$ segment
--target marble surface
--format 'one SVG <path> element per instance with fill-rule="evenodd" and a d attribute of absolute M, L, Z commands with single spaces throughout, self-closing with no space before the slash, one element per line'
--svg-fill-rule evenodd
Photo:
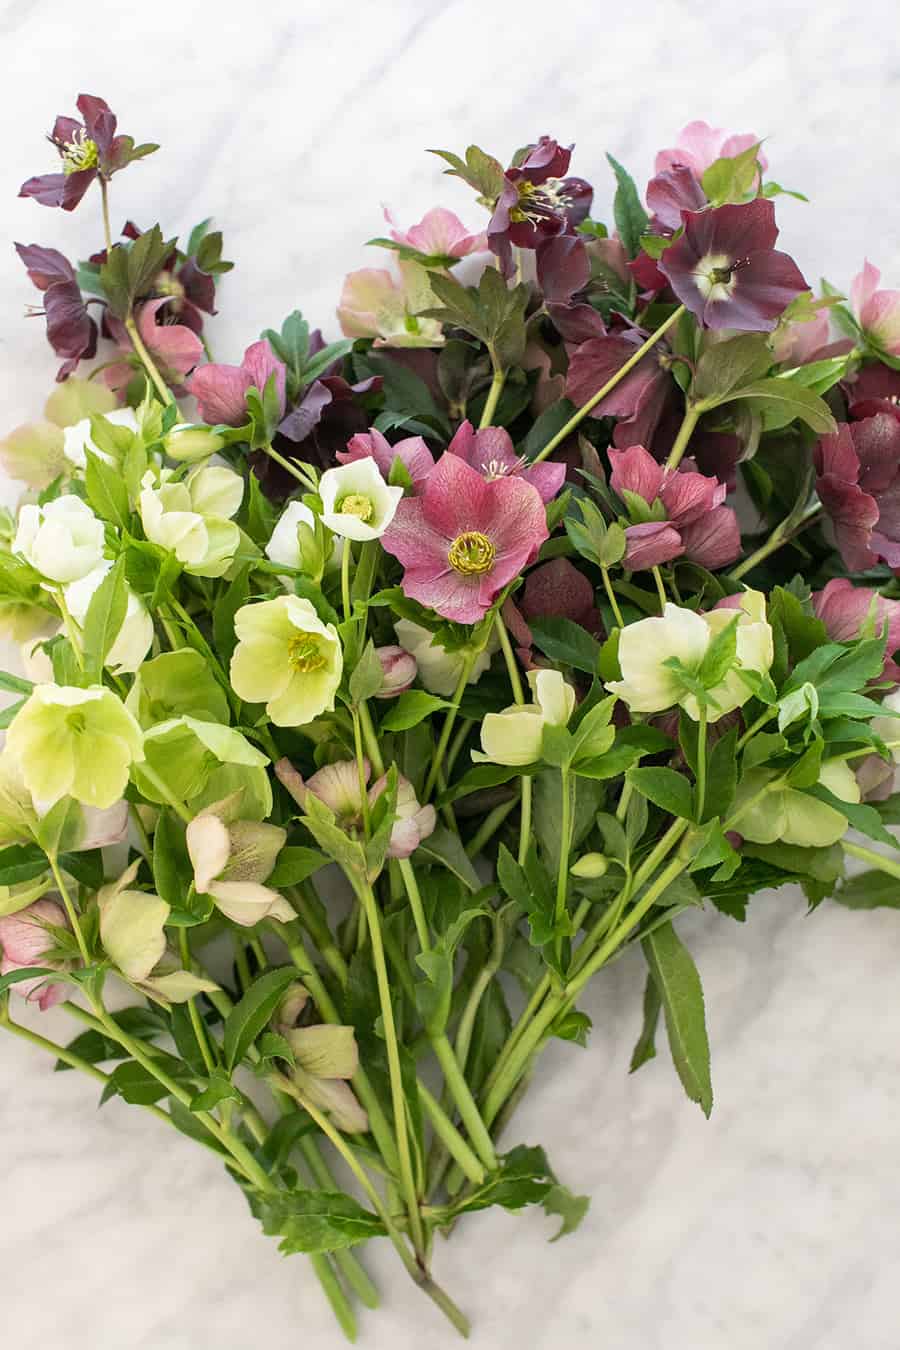
<path fill-rule="evenodd" d="M 124 8 L 102 0 L 82 11 L 54 0 L 2 0 L 3 93 L 2 239 L 55 244 L 76 255 L 98 245 L 89 202 L 72 218 L 14 199 L 20 181 L 51 166 L 40 134 L 81 88 L 108 97 L 129 134 L 162 142 L 164 151 L 114 184 L 112 216 L 181 231 L 213 212 L 238 265 L 225 286 L 211 341 L 224 360 L 297 304 L 334 334 L 333 307 L 344 271 L 374 260 L 361 245 L 381 230 L 380 201 L 410 222 L 437 200 L 467 212 L 466 193 L 421 152 L 426 144 L 460 148 L 473 138 L 502 155 L 544 131 L 579 142 L 574 169 L 598 183 L 597 216 L 606 214 L 605 147 L 645 179 L 654 153 L 691 116 L 766 135 L 773 176 L 815 199 L 779 205 L 784 241 L 808 274 L 845 286 L 867 250 L 894 285 L 900 280 L 900 144 L 894 136 L 900 63 L 893 4 L 759 0 L 753 7 L 717 7 L 694 0 L 611 8 L 572 3 L 409 0 L 332 9 L 300 0 L 248 8 L 230 1 Z M 900 1188 L 896 913 L 852 914 L 827 905 L 808 919 L 800 895 L 789 889 L 757 898 L 746 925 L 698 912 L 679 921 L 706 985 L 717 1106 L 709 1122 L 683 1097 L 665 1050 L 633 1078 L 626 1071 L 640 1016 L 641 962 L 630 953 L 583 1000 L 596 1025 L 589 1050 L 555 1045 L 513 1128 L 515 1139 L 546 1142 L 559 1176 L 594 1200 L 582 1229 L 553 1247 L 542 1215 L 478 1214 L 435 1256 L 438 1275 L 472 1314 L 477 1345 L 662 1350 L 895 1350 Z M 283 1259 L 247 1216 L 242 1199 L 212 1157 L 120 1102 L 97 1111 L 95 1086 L 73 1074 L 60 1081 L 37 1052 L 7 1037 L 0 1048 L 0 1152 L 4 1165 L 0 1292 L 5 1341 L 19 1350 L 241 1350 L 247 1343 L 277 1350 L 342 1344 L 304 1261 Z M 39 412 L 53 369 L 40 322 L 21 319 L 34 294 L 9 250 L 0 266 L 1 411 L 4 428 Z M 363 1319 L 363 1344 L 443 1348 L 455 1339 L 414 1291 L 385 1247 L 369 1263 L 385 1292 L 385 1308 Z M 69 1035 L 58 1011 L 39 1021 L 49 1035 Z"/>

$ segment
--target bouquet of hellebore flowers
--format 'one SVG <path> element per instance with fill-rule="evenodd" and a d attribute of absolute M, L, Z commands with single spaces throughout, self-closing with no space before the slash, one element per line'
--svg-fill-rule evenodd
<path fill-rule="evenodd" d="M 571 151 L 545 135 L 503 163 L 477 148 L 439 154 L 487 212 L 486 229 L 470 230 L 443 208 L 371 242 L 394 258 L 347 277 L 337 312 L 345 338 L 327 343 L 296 311 L 248 347 L 239 366 L 212 361 L 205 333 L 227 263 L 220 234 L 203 222 L 182 245 L 159 227 L 110 229 L 111 177 L 157 147 L 133 144 L 103 100 L 85 94 L 51 132 L 61 171 L 28 180 L 21 195 L 64 210 L 95 200 L 105 243 L 78 265 L 41 244 L 17 245 L 62 364 L 42 421 L 14 429 L 0 447 L 5 470 L 28 488 L 0 531 L 0 619 L 22 650 L 21 674 L 0 674 L 11 696 L 0 763 L 0 1024 L 217 1153 L 266 1233 L 308 1258 L 346 1333 L 355 1335 L 354 1300 L 379 1301 L 354 1247 L 386 1236 L 409 1274 L 463 1333 L 467 1319 L 431 1274 L 432 1237 L 472 1210 L 540 1205 L 571 1232 L 589 1203 L 559 1182 L 542 1148 L 500 1141 L 547 1043 L 589 1037 L 578 996 L 626 944 L 640 944 L 648 970 L 633 1070 L 651 1058 L 661 1016 L 682 1086 L 708 1115 L 713 1097 L 701 983 L 676 927 L 682 910 L 706 903 L 739 922 L 756 891 L 797 881 L 811 904 L 898 905 L 893 752 L 900 746 L 900 600 L 900 299 L 866 262 L 846 301 L 829 287 L 816 299 L 794 260 L 777 250 L 773 183 L 759 139 L 691 123 L 658 159 L 644 198 L 614 158 L 613 230 L 592 215 L 592 186 L 568 175 Z M 23 999 L 43 1009 L 60 1003 L 79 1033 L 62 1046 L 20 1020 Z M 133 999 L 113 1012 L 106 989 L 125 983 Z M 352 1195 L 332 1175 L 336 1158 L 352 1181 Z"/>

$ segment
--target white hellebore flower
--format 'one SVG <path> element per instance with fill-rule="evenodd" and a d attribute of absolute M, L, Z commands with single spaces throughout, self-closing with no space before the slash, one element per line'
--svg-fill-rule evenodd
<path fill-rule="evenodd" d="M 230 670 L 231 684 L 240 699 L 253 703 L 265 702 L 267 713 L 276 726 L 305 726 L 325 711 L 332 711 L 343 668 L 342 648 L 334 625 L 323 623 L 309 600 L 290 594 L 272 600 L 248 604 L 237 611 L 234 622 L 238 643 L 231 660 Z"/>
<path fill-rule="evenodd" d="M 187 826 L 186 837 L 188 850 L 194 869 L 194 884 L 198 893 L 211 896 L 220 912 L 237 925 L 249 927 L 267 917 L 288 921 L 296 917 L 291 905 L 275 890 L 263 884 L 273 870 L 277 856 L 286 841 L 286 830 L 272 824 L 229 819 L 241 793 L 233 795 L 202 810 Z"/>
<path fill-rule="evenodd" d="M 89 450 L 107 463 L 112 463 L 111 457 L 92 440 L 90 416 L 64 428 L 64 455 L 77 468 L 84 470 L 87 464 L 86 451 Z M 133 409 L 127 407 L 113 410 L 103 415 L 103 420 L 117 427 L 123 427 L 135 434 L 140 430 L 139 419 Z"/>
<path fill-rule="evenodd" d="M 152 619 L 143 600 L 128 586 L 126 612 L 120 628 L 105 660 L 105 666 L 115 674 L 137 672 L 152 644 L 154 632 Z M 111 560 L 104 560 L 85 576 L 65 588 L 64 598 L 69 612 L 79 625 L 83 625 L 93 595 L 113 565 Z"/>
<path fill-rule="evenodd" d="M 303 569 L 303 560 L 299 538 L 299 526 L 304 525 L 313 530 L 315 526 L 315 518 L 311 510 L 303 502 L 295 500 L 287 504 L 276 525 L 265 549 L 266 556 L 273 562 L 295 569 Z M 344 545 L 343 539 L 337 539 L 326 563 L 326 570 L 340 563 Z"/>
<path fill-rule="evenodd" d="M 418 677 L 427 691 L 446 698 L 454 693 L 469 650 L 463 647 L 450 652 L 437 642 L 432 632 L 410 620 L 401 619 L 394 622 L 394 626 L 399 645 L 416 659 Z M 492 635 L 485 650 L 479 653 L 473 664 L 468 683 L 475 684 L 490 664 L 492 653 L 497 650 L 500 641 L 493 630 Z"/>
<path fill-rule="evenodd" d="M 544 725 L 566 726 L 575 707 L 575 692 L 558 671 L 542 669 L 528 672 L 528 678 L 534 701 L 530 704 L 510 706 L 499 713 L 487 713 L 482 721 L 481 736 L 483 753 L 472 752 L 472 760 L 512 766 L 534 763 L 540 759 Z"/>
<path fill-rule="evenodd" d="M 765 598 L 758 592 L 747 590 L 740 598 L 740 609 L 721 608 L 702 614 L 668 603 L 661 617 L 643 619 L 621 629 L 618 654 L 623 680 L 608 682 L 606 687 L 626 702 L 632 712 L 658 713 L 679 705 L 696 721 L 701 714 L 696 696 L 686 690 L 678 671 L 665 663 L 674 657 L 690 675 L 697 676 L 712 639 L 737 618 L 735 663 L 721 681 L 707 691 L 709 698 L 708 721 L 713 722 L 742 705 L 753 695 L 752 686 L 740 677 L 742 669 L 766 674 L 774 658 L 772 631 L 765 617 Z"/>
<path fill-rule="evenodd" d="M 81 498 L 71 494 L 58 497 L 42 506 L 27 503 L 20 511 L 13 549 L 49 581 L 60 583 L 76 581 L 94 569 L 102 560 L 105 533 L 103 524 Z"/>
<path fill-rule="evenodd" d="M 320 481 L 319 492 L 323 505 L 321 517 L 324 524 L 336 534 L 353 540 L 364 541 L 380 537 L 392 522 L 397 506 L 403 495 L 403 487 L 388 486 L 381 474 L 373 457 L 367 457 L 326 470 Z"/>
<path fill-rule="evenodd" d="M 158 477 L 152 469 L 144 475 L 138 504 L 144 530 L 149 540 L 174 553 L 189 574 L 220 578 L 228 569 L 240 544 L 240 531 L 231 518 L 238 511 L 243 497 L 244 485 L 241 476 L 226 467 L 202 466 L 195 469 L 182 481 L 169 481 L 170 471 L 166 470 Z"/>

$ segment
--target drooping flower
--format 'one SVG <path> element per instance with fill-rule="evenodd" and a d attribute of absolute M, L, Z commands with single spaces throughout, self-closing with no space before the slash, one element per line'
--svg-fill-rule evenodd
<path fill-rule="evenodd" d="M 781 843 L 813 848 L 825 848 L 837 842 L 849 829 L 849 821 L 838 809 L 800 790 L 788 787 L 771 789 L 761 796 L 763 788 L 778 776 L 777 771 L 763 768 L 753 768 L 743 774 L 732 809 L 739 815 L 738 826 L 742 837 L 758 843 Z M 826 761 L 822 767 L 817 781 L 840 800 L 853 804 L 860 802 L 861 792 L 851 767 L 842 761 Z"/>
<path fill-rule="evenodd" d="M 321 521 L 334 533 L 347 539 L 361 541 L 379 539 L 391 525 L 398 505 L 403 496 L 403 487 L 386 484 L 374 458 L 365 456 L 325 471 L 319 483 L 319 493 L 322 503 Z"/>
<path fill-rule="evenodd" d="M 819 359 L 826 353 L 822 350 L 829 346 L 830 323 L 827 309 L 819 309 L 813 317 L 803 320 L 795 319 L 776 327 L 771 340 L 774 358 L 777 363 L 788 368 L 798 367 Z"/>
<path fill-rule="evenodd" d="M 36 800 L 50 805 L 67 795 L 88 806 L 103 808 L 112 806 L 123 796 L 132 763 L 143 759 L 143 737 L 138 723 L 113 691 L 96 685 L 85 689 L 41 683 L 35 687 L 9 727 L 6 744 L 19 765 L 26 786 Z"/>
<path fill-rule="evenodd" d="M 24 909 L 0 918 L 0 976 L 31 967 L 50 969 L 60 968 L 57 962 L 45 955 L 57 945 L 51 927 L 68 928 L 68 921 L 61 905 L 48 898 L 40 898 Z M 66 984 L 49 982 L 46 976 L 37 976 L 32 979 L 19 981 L 11 986 L 14 993 L 46 1011 L 66 997 Z"/>
<path fill-rule="evenodd" d="M 832 578 L 821 591 L 812 592 L 813 613 L 824 623 L 830 638 L 837 642 L 853 641 L 861 637 L 879 637 L 886 634 L 887 641 L 882 677 L 900 682 L 900 668 L 892 658 L 900 647 L 900 602 L 883 597 L 874 588 L 854 585 L 848 578 Z"/>
<path fill-rule="evenodd" d="M 367 1113 L 360 1105 L 348 1081 L 354 1076 L 359 1066 L 359 1054 L 353 1027 L 320 1023 L 298 1023 L 307 1012 L 309 997 L 305 987 L 299 983 L 290 987 L 273 1017 L 274 1030 L 288 1040 L 295 1061 L 290 1071 L 290 1081 L 302 1099 L 309 1101 L 327 1114 L 342 1133 L 363 1133 L 369 1128 Z"/>
<path fill-rule="evenodd" d="M 487 233 L 489 248 L 500 260 L 504 272 L 509 273 L 511 266 L 512 246 L 534 249 L 544 240 L 565 232 L 571 232 L 589 213 L 594 190 L 584 179 L 567 177 L 573 147 L 562 147 L 552 138 L 545 135 L 527 149 L 505 173 L 503 187 L 494 207 Z"/>
<path fill-rule="evenodd" d="M 301 726 L 313 721 L 325 711 L 332 711 L 343 668 L 343 654 L 335 626 L 322 622 L 310 601 L 292 594 L 244 606 L 235 614 L 235 627 L 238 643 L 231 660 L 230 675 L 233 688 L 240 698 L 251 703 L 265 702 L 268 716 L 277 726 Z"/>
<path fill-rule="evenodd" d="M 863 419 L 881 412 L 887 413 L 900 421 L 900 371 L 893 370 L 881 363 L 865 363 L 854 376 L 844 381 L 844 388 L 848 401 L 849 412 L 852 419 Z"/>
<path fill-rule="evenodd" d="M 611 391 L 592 408 L 591 417 L 615 416 L 618 420 L 613 435 L 614 444 L 623 448 L 633 444 L 652 444 L 655 433 L 675 392 L 675 386 L 669 368 L 669 356 L 655 346 Z M 634 355 L 635 349 L 645 340 L 639 333 L 630 333 L 588 338 L 571 354 L 566 383 L 566 395 L 576 406 L 588 402 L 621 368 Z"/>
<path fill-rule="evenodd" d="M 643 446 L 635 445 L 623 451 L 610 450 L 611 487 L 632 508 L 638 505 L 637 498 L 651 508 L 657 500 L 665 511 L 665 520 L 641 519 L 626 528 L 627 549 L 623 564 L 631 570 L 648 568 L 681 556 L 710 569 L 721 567 L 735 560 L 741 553 L 740 529 L 735 512 L 723 504 L 728 489 L 716 479 L 680 468 L 670 472 L 663 468 Z"/>
<path fill-rule="evenodd" d="M 262 394 L 273 375 L 282 417 L 285 409 L 286 367 L 275 356 L 267 340 L 260 340 L 246 349 L 240 366 L 212 363 L 197 367 L 188 383 L 188 390 L 197 400 L 200 415 L 203 421 L 212 425 L 243 426 L 248 420 L 246 397 L 249 388 L 255 388 Z"/>
<path fill-rule="evenodd" d="M 13 550 L 21 555 L 46 579 L 60 583 L 69 583 L 84 576 L 99 564 L 103 556 L 105 532 L 103 524 L 80 497 L 64 494 L 40 506 L 29 503 L 21 508 Z"/>
<path fill-rule="evenodd" d="M 565 479 L 566 468 L 564 464 L 547 461 L 531 465 L 527 459 L 516 454 L 509 433 L 501 427 L 486 427 L 475 430 L 469 420 L 464 420 L 449 443 L 447 453 L 458 456 L 489 481 L 502 478 L 519 477 L 535 488 L 544 502 L 549 502 L 560 490 Z"/>
<path fill-rule="evenodd" d="M 359 769 L 356 761 L 347 760 L 325 765 L 304 782 L 287 760 L 276 765 L 276 774 L 300 804 L 304 806 L 307 794 L 312 794 L 332 812 L 341 828 L 353 833 L 363 828 L 363 807 Z M 437 823 L 435 808 L 430 804 L 420 806 L 413 785 L 400 774 L 398 780 L 394 822 L 386 855 L 392 858 L 408 858 L 415 850 L 421 841 L 431 835 Z M 382 774 L 366 791 L 367 806 L 373 806 L 386 788 L 387 776 Z M 365 759 L 363 778 L 367 783 L 370 771 L 369 761 Z"/>
<path fill-rule="evenodd" d="M 532 664 L 532 634 L 529 626 L 530 620 L 548 617 L 560 617 L 568 619 L 594 634 L 602 630 L 600 615 L 596 608 L 594 588 L 588 578 L 566 558 L 556 558 L 538 566 L 529 572 L 524 588 L 518 592 L 515 601 L 511 596 L 503 605 L 502 616 L 515 642 L 519 658 L 527 670 Z"/>
<path fill-rule="evenodd" d="M 267 822 L 245 821 L 236 817 L 240 795 L 233 793 L 232 797 L 208 806 L 188 824 L 186 832 L 187 849 L 194 869 L 194 885 L 199 894 L 209 894 L 221 912 L 234 923 L 247 928 L 268 917 L 288 921 L 296 917 L 292 907 L 280 893 L 264 884 L 273 870 L 278 855 L 286 840 L 286 830 Z"/>
<path fill-rule="evenodd" d="M 64 381 L 77 366 L 80 360 L 92 358 L 96 353 L 98 333 L 97 324 L 89 313 L 76 278 L 76 273 L 70 262 L 57 250 L 36 245 L 15 244 L 16 250 L 27 269 L 29 277 L 44 296 L 42 312 L 46 318 L 47 339 L 56 355 L 63 358 L 63 364 L 57 373 L 56 381 Z"/>
<path fill-rule="evenodd" d="M 425 213 L 421 221 L 405 230 L 399 229 L 390 211 L 385 209 L 385 218 L 391 226 L 391 239 L 430 258 L 458 260 L 471 254 L 488 249 L 485 231 L 471 233 L 452 211 L 437 206 Z"/>
<path fill-rule="evenodd" d="M 875 565 L 880 557 L 892 567 L 900 567 L 900 423 L 890 413 L 880 412 L 855 422 L 839 424 L 836 434 L 820 438 L 814 453 L 817 472 L 816 489 L 826 513 L 830 517 L 838 546 L 848 569 L 862 571 Z"/>
<path fill-rule="evenodd" d="M 369 337 L 375 339 L 374 347 L 430 347 L 442 345 L 444 340 L 440 322 L 434 318 L 418 317 L 422 311 L 435 306 L 436 300 L 429 283 L 427 270 L 415 263 L 399 263 L 399 280 L 389 270 L 366 268 L 351 272 L 345 279 L 337 312 L 342 332 L 347 337 Z"/>
<path fill-rule="evenodd" d="M 683 235 L 664 251 L 658 265 L 680 301 L 710 329 L 734 328 L 743 331 L 771 331 L 787 305 L 809 287 L 793 260 L 773 247 L 778 235 L 772 202 L 761 197 L 750 202 L 682 213 Z"/>
<path fill-rule="evenodd" d="M 133 673 L 138 670 L 152 644 L 154 633 L 153 622 L 144 600 L 130 588 L 126 587 L 127 602 L 126 611 L 114 640 L 107 653 L 104 664 L 113 674 Z M 79 625 L 83 625 L 93 595 L 113 565 L 111 560 L 105 558 L 90 573 L 65 587 L 65 602 L 71 616 Z"/>
<path fill-rule="evenodd" d="M 349 464 L 365 458 L 373 458 L 384 480 L 388 480 L 395 460 L 399 460 L 410 477 L 414 491 L 421 491 L 434 465 L 434 458 L 422 436 L 409 437 L 391 445 L 380 431 L 373 427 L 366 432 L 354 435 L 349 441 L 345 450 L 338 451 L 336 457 L 341 464 Z"/>
<path fill-rule="evenodd" d="M 175 554 L 189 574 L 207 577 L 220 577 L 227 571 L 240 544 L 240 531 L 231 518 L 239 510 L 244 490 L 243 478 L 226 467 L 200 465 L 191 471 L 183 481 L 170 481 L 170 471 L 165 469 L 158 478 L 152 469 L 144 475 L 138 506 L 143 526 L 148 539 Z"/>
<path fill-rule="evenodd" d="M 881 275 L 880 271 L 866 259 L 862 270 L 853 280 L 850 290 L 850 298 L 854 315 L 863 333 L 876 349 L 892 356 L 900 356 L 900 290 L 878 290 Z"/>
<path fill-rule="evenodd" d="M 535 558 L 548 533 L 543 503 L 537 490 L 518 476 L 487 480 L 456 455 L 445 454 L 430 476 L 423 495 L 399 501 L 393 523 L 383 537 L 383 547 L 404 565 L 403 593 L 434 609 L 442 617 L 469 624 L 480 621 L 504 586 Z"/>
<path fill-rule="evenodd" d="M 697 211 L 704 206 L 707 199 L 702 187 L 702 177 L 716 160 L 734 158 L 761 140 L 753 133 L 734 134 L 711 126 L 701 120 L 689 122 L 679 133 L 675 145 L 658 151 L 654 166 L 655 175 L 647 186 L 647 203 L 654 217 L 652 227 L 656 230 L 675 230 L 681 225 L 681 210 Z M 766 170 L 767 160 L 760 150 L 758 160 L 761 170 Z"/>
<path fill-rule="evenodd" d="M 272 810 L 272 793 L 267 774 L 268 757 L 235 728 L 209 719 L 210 713 L 200 706 L 195 717 L 185 713 L 160 720 L 154 718 L 144 734 L 144 757 L 149 774 L 144 774 L 141 763 L 132 768 L 133 779 L 142 796 L 149 802 L 166 803 L 166 791 L 198 811 L 232 793 L 241 792 L 241 812 L 245 819 L 265 819 Z M 198 679 L 201 691 L 199 702 L 208 703 L 209 699 L 202 694 L 202 683 Z M 166 653 L 180 658 L 184 653 Z"/>
<path fill-rule="evenodd" d="M 7 476 L 25 483 L 30 487 L 41 490 L 58 478 L 67 474 L 71 468 L 64 452 L 64 429 L 49 421 L 21 424 L 0 441 L 0 465 Z"/>
<path fill-rule="evenodd" d="M 575 707 L 575 691 L 557 670 L 542 669 L 529 671 L 528 678 L 534 700 L 528 704 L 511 706 L 498 713 L 487 713 L 482 721 L 481 734 L 482 752 L 472 751 L 472 758 L 477 762 L 489 762 L 512 766 L 534 763 L 540 760 L 544 726 L 566 726 Z"/>
<path fill-rule="evenodd" d="M 453 695 L 465 664 L 471 653 L 466 646 L 449 651 L 442 646 L 431 631 L 406 618 L 395 621 L 394 628 L 401 647 L 416 661 L 418 677 L 427 691 L 442 697 Z M 467 682 L 474 685 L 490 664 L 491 658 L 500 641 L 493 632 L 486 649 L 476 654 Z"/>
<path fill-rule="evenodd" d="M 33 198 L 40 204 L 70 211 L 76 207 L 95 178 L 107 179 L 131 162 L 144 157 L 158 148 L 154 143 L 135 146 L 133 138 L 116 133 L 118 121 L 106 102 L 98 97 L 81 93 L 75 103 L 83 121 L 63 116 L 57 117 L 49 139 L 56 148 L 62 161 L 62 172 L 31 177 L 21 187 L 19 196 Z"/>
<path fill-rule="evenodd" d="M 305 534 L 307 530 L 314 533 L 316 521 L 312 511 L 302 501 L 294 500 L 287 504 L 276 524 L 265 550 L 266 556 L 272 561 L 296 569 L 304 569 L 305 554 L 301 544 L 301 533 Z M 325 568 L 339 566 L 345 544 L 342 538 L 337 538 L 325 562 Z M 289 589 L 293 589 L 289 577 L 284 577 Z"/>
<path fill-rule="evenodd" d="M 384 645 L 375 649 L 383 671 L 383 683 L 374 696 L 380 699 L 389 699 L 397 697 L 411 686 L 417 674 L 417 664 L 415 658 L 400 645 Z"/>
<path fill-rule="evenodd" d="M 135 312 L 137 330 L 141 340 L 153 359 L 165 381 L 177 389 L 183 384 L 185 377 L 203 360 L 204 350 L 201 339 L 193 329 L 178 321 L 170 296 L 145 301 Z M 107 314 L 106 323 L 124 355 L 124 359 L 106 366 L 103 371 L 103 379 L 110 388 L 116 391 L 124 390 L 136 371 L 143 372 L 143 365 L 125 326 L 118 320 Z"/>

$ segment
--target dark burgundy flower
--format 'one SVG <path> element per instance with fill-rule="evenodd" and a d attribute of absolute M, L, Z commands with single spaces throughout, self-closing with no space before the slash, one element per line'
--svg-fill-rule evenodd
<path fill-rule="evenodd" d="M 854 379 L 844 385 L 850 414 L 855 419 L 863 419 L 881 412 L 887 413 L 900 420 L 900 372 L 878 363 L 862 366 Z"/>
<path fill-rule="evenodd" d="M 593 337 L 603 337 L 606 333 L 606 326 L 600 313 L 587 302 L 585 294 L 591 279 L 591 261 L 584 238 L 564 233 L 546 241 L 537 250 L 537 273 L 547 312 L 560 335 L 566 343 L 582 343 Z"/>
<path fill-rule="evenodd" d="M 495 204 L 487 233 L 489 247 L 499 259 L 505 272 L 511 272 L 512 246 L 533 249 L 544 240 L 571 230 L 588 215 L 593 195 L 593 188 L 583 179 L 567 177 L 572 147 L 562 147 L 552 138 L 543 135 L 536 144 L 529 147 L 523 157 L 505 172 L 503 188 Z"/>
<path fill-rule="evenodd" d="M 602 632 L 602 620 L 596 607 L 593 585 L 567 558 L 557 558 L 542 564 L 529 573 L 517 604 L 511 597 L 504 603 L 502 615 L 516 644 L 517 654 L 526 668 L 532 668 L 532 636 L 528 621 L 545 617 L 560 617 L 568 619 L 595 635 Z"/>
<path fill-rule="evenodd" d="M 64 381 L 83 358 L 92 358 L 96 351 L 98 330 L 85 305 L 72 265 L 59 251 L 34 244 L 28 245 L 15 244 L 16 250 L 26 267 L 30 279 L 44 295 L 43 312 L 47 325 L 47 337 L 56 355 L 65 359 L 56 376 L 58 381 Z"/>
<path fill-rule="evenodd" d="M 773 247 L 778 235 L 771 200 L 759 198 L 746 204 L 731 204 L 694 212 L 682 212 L 683 235 L 663 253 L 658 266 L 680 301 L 710 329 L 732 328 L 743 331 L 771 331 L 787 305 L 809 287 L 793 260 Z"/>
<path fill-rule="evenodd" d="M 136 147 L 132 137 L 116 134 L 117 120 L 106 102 L 98 97 L 81 93 L 76 102 L 83 121 L 63 116 L 57 117 L 49 139 L 59 153 L 62 163 L 62 172 L 31 177 L 22 185 L 19 196 L 32 198 L 40 204 L 70 211 L 76 207 L 95 178 L 107 179 L 134 160 L 150 154 L 159 147 L 148 143 Z"/>
<path fill-rule="evenodd" d="M 615 388 L 591 410 L 594 417 L 614 416 L 619 419 L 613 434 L 614 444 L 623 448 L 636 443 L 650 444 L 676 388 L 668 369 L 668 352 L 657 344 Z M 581 344 L 571 356 L 566 385 L 566 396 L 577 405 L 583 405 L 618 372 L 645 339 L 637 331 L 589 339 Z"/>
<path fill-rule="evenodd" d="M 707 198 L 698 179 L 688 166 L 681 164 L 674 164 L 669 168 L 659 173 L 648 184 L 646 197 L 651 213 L 650 230 L 656 234 L 672 234 L 682 226 L 682 211 L 701 211 L 707 204 Z"/>
<path fill-rule="evenodd" d="M 859 571 L 872 567 L 882 558 L 892 568 L 900 568 L 900 423 L 889 413 L 879 413 L 852 423 L 839 424 L 837 434 L 821 438 L 816 447 L 815 458 L 817 473 L 816 489 L 826 513 L 832 521 L 838 546 L 848 569 Z"/>
<path fill-rule="evenodd" d="M 663 468 L 643 446 L 634 445 L 623 451 L 611 449 L 609 453 L 611 468 L 610 487 L 630 506 L 628 497 L 631 493 L 651 507 L 657 501 L 665 512 L 665 519 L 640 521 L 626 527 L 627 550 L 623 564 L 632 571 L 649 568 L 682 556 L 712 570 L 735 560 L 741 553 L 740 530 L 735 512 L 725 505 L 726 487 L 715 478 L 681 468 L 670 472 Z"/>

